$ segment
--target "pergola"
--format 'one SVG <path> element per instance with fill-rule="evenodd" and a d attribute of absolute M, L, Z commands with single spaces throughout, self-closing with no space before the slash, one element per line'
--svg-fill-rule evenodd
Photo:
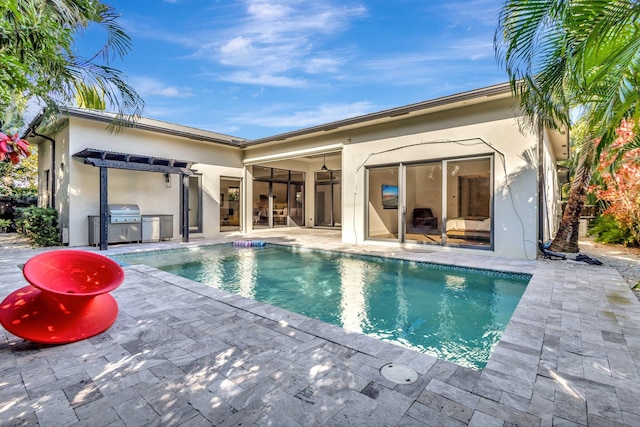
<path fill-rule="evenodd" d="M 188 218 L 189 194 L 189 176 L 195 174 L 191 167 L 194 162 L 172 159 L 168 159 L 144 155 L 131 154 L 87 148 L 74 154 L 73 157 L 84 159 L 85 164 L 100 168 L 100 244 L 100 250 L 106 250 L 108 246 L 108 226 L 109 222 L 108 201 L 108 168 L 162 173 L 167 174 L 178 174 L 181 178 L 182 187 L 181 200 L 182 222 L 181 226 L 183 242 L 189 242 L 189 222 Z"/>

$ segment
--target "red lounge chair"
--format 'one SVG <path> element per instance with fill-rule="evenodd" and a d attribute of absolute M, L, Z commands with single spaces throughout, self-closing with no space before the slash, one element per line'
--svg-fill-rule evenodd
<path fill-rule="evenodd" d="M 0 322 L 6 330 L 17 336 L 34 342 L 50 344 L 60 344 L 78 341 L 98 334 L 108 329 L 116 320 L 118 313 L 118 304 L 109 292 L 117 288 L 124 280 L 124 272 L 118 264 L 109 258 L 95 253 L 76 250 L 59 250 L 36 255 L 24 265 L 23 274 L 30 284 L 12 293 L 0 304 Z"/>

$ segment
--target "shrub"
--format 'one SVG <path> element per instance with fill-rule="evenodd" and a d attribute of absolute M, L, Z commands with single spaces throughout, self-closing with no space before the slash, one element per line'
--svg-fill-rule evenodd
<path fill-rule="evenodd" d="M 4 233 L 6 233 L 11 225 L 12 223 L 12 221 L 8 219 L 6 219 L 2 218 L 4 219 L 0 219 L 0 231 Z"/>
<path fill-rule="evenodd" d="M 625 245 L 640 245 L 640 165 L 638 161 L 640 154 L 640 149 L 634 142 L 636 138 L 635 122 L 623 122 L 616 132 L 617 137 L 609 150 L 601 153 L 600 160 L 597 171 L 600 176 L 600 182 L 590 189 L 607 207 L 603 214 L 615 217 L 615 224 L 620 230 L 615 230 L 612 223 L 607 219 L 607 227 L 598 232 L 599 238 L 610 240 L 616 240 Z"/>
<path fill-rule="evenodd" d="M 29 207 L 27 208 L 18 209 L 15 222 L 18 234 L 28 238 L 37 246 L 56 246 L 60 245 L 60 236 L 58 224 L 58 211 L 49 208 Z"/>
<path fill-rule="evenodd" d="M 596 242 L 615 244 L 622 244 L 626 246 L 633 245 L 636 243 L 634 234 L 626 227 L 622 224 L 611 214 L 606 214 L 596 218 L 594 221 L 592 226 L 589 231 L 589 234 L 596 235 Z"/>

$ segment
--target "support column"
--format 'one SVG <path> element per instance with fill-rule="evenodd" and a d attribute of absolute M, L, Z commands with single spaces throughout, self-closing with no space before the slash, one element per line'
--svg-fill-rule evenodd
<path fill-rule="evenodd" d="M 182 242 L 189 242 L 189 176 L 185 174 L 182 174 L 182 202 L 183 219 L 182 228 Z"/>
<path fill-rule="evenodd" d="M 100 250 L 108 250 L 108 226 L 109 222 L 108 201 L 108 169 L 105 167 L 100 167 Z"/>

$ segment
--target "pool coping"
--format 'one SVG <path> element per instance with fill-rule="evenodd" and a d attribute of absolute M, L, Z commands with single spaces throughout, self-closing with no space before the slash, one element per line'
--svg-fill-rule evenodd
<path fill-rule="evenodd" d="M 176 287 L 227 307 L 241 318 L 263 318 L 275 328 L 308 340 L 304 345 L 334 345 L 338 352 L 357 352 L 347 359 L 359 366 L 354 370 L 360 377 L 364 371 L 390 400 L 398 399 L 401 415 L 390 418 L 397 424 L 434 425 L 503 425 L 507 423 L 522 425 L 640 425 L 640 410 L 636 404 L 640 399 L 638 366 L 640 357 L 640 304 L 617 272 L 609 268 L 568 261 L 523 261 L 454 254 L 444 254 L 425 251 L 407 251 L 362 245 L 345 249 L 367 255 L 384 253 L 388 256 L 430 262 L 437 259 L 446 264 L 454 262 L 470 267 L 532 274 L 531 280 L 486 367 L 481 371 L 474 371 L 331 325 L 144 266 L 126 267 L 128 271 L 148 277 L 148 284 Z M 410 392 L 376 375 L 375 367 L 382 362 L 404 363 L 416 369 L 420 375 L 418 385 Z M 350 421 L 336 424 L 338 414 L 349 414 L 349 408 L 341 408 L 331 419 L 335 425 L 350 425 L 365 421 L 353 417 L 341 419 Z M 0 351 L 4 354 L 15 353 L 16 338 L 6 334 L 6 344 Z M 246 407 L 239 410 L 233 419 L 251 419 Z M 343 245 L 334 241 L 330 245 L 318 243 L 326 249 Z M 35 354 L 52 353 L 52 348 L 40 348 Z M 65 353 L 67 348 L 53 348 L 55 354 Z M 369 384 L 359 392 L 367 397 Z M 29 399 L 23 403 L 28 408 L 34 404 Z M 121 290 L 113 292 L 118 300 Z M 113 253 L 125 251 L 118 247 Z M 0 385 L 0 397 L 5 395 Z M 21 369 L 16 360 L 14 368 Z"/>
<path fill-rule="evenodd" d="M 281 313 L 263 309 L 255 311 L 245 302 L 239 305 L 232 303 L 234 295 L 241 295 L 215 287 L 218 292 L 213 294 L 206 292 L 202 293 L 197 290 L 202 288 L 195 284 L 204 284 L 208 289 L 211 285 L 168 272 L 160 268 L 155 268 L 144 264 L 141 259 L 137 259 L 145 268 L 140 270 L 140 264 L 128 264 L 127 258 L 150 256 L 158 254 L 169 254 L 179 251 L 205 250 L 219 246 L 237 247 L 227 243 L 218 243 L 210 245 L 203 245 L 189 248 L 161 250 L 118 254 L 109 256 L 123 267 L 130 267 L 172 283 L 185 289 L 200 293 L 204 296 L 215 298 L 224 298 L 225 302 L 239 309 L 245 309 L 251 313 L 262 316 L 271 320 L 289 323 L 296 328 L 350 348 L 358 349 L 358 343 L 353 347 L 348 343 L 355 339 L 353 334 L 360 334 L 376 340 L 381 340 L 370 336 L 363 332 L 350 330 L 341 326 L 329 323 L 265 303 L 267 307 L 282 310 Z M 503 277 L 530 281 L 532 273 L 488 269 L 431 262 L 399 256 L 393 257 L 385 257 L 378 255 L 306 247 L 260 241 L 261 245 L 257 247 L 240 247 L 239 250 L 261 250 L 266 247 L 282 247 L 327 254 L 340 254 L 346 257 L 369 260 L 389 260 L 423 264 L 428 268 L 434 268 L 440 271 L 446 271 L 492 275 L 496 277 Z M 323 335 L 323 328 L 328 330 L 327 326 L 332 326 L 347 333 L 347 337 L 338 337 L 334 334 Z M 312 330 L 301 329 L 301 323 L 308 324 L 311 319 L 319 323 L 306 327 Z M 392 343 L 403 348 L 410 348 L 398 343 Z M 250 297 L 242 297 L 254 301 L 258 301 Z M 303 323 L 295 317 L 302 317 Z M 419 349 L 414 351 L 422 353 Z M 476 370 L 482 370 L 477 368 L 470 368 Z M 185 282 L 179 279 L 187 279 Z"/>

